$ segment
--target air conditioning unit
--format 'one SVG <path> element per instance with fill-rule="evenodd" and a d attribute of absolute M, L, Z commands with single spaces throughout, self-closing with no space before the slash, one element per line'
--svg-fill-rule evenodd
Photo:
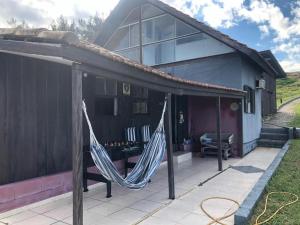
<path fill-rule="evenodd" d="M 265 89 L 266 87 L 266 81 L 264 79 L 260 79 L 256 81 L 256 88 L 259 89 Z"/>

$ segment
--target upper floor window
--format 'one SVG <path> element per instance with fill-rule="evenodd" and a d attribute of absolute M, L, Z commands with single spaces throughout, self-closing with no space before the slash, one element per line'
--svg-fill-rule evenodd
<path fill-rule="evenodd" d="M 142 20 L 152 18 L 160 15 L 165 14 L 165 12 L 154 6 L 150 4 L 146 4 L 142 6 Z"/>
<path fill-rule="evenodd" d="M 129 48 L 129 30 L 126 26 L 125 28 L 119 28 L 113 36 L 110 41 L 106 46 L 108 49 L 113 50 L 117 50 L 122 49 Z"/>
<path fill-rule="evenodd" d="M 139 21 L 140 11 L 140 7 L 136 7 L 138 8 L 133 9 L 131 12 L 126 18 L 123 22 L 121 26 L 125 26 L 131 24 L 138 23 Z"/>
<path fill-rule="evenodd" d="M 192 27 L 177 19 L 176 22 L 176 37 L 178 37 L 191 34 L 197 33 L 200 32 L 196 29 Z"/>
<path fill-rule="evenodd" d="M 203 33 L 197 29 L 170 15 L 158 8 L 150 4 L 146 4 L 141 7 L 136 8 L 132 10 L 119 27 L 105 46 L 105 47 L 118 53 L 124 56 L 150 66 L 186 60 L 231 52 L 231 48 Z M 142 30 L 140 32 L 140 26 Z"/>
<path fill-rule="evenodd" d="M 164 40 L 168 40 L 175 37 L 175 19 L 171 16 L 166 14 L 156 18 L 143 21 L 142 24 L 142 36 L 143 44 L 147 44 Z"/>
<path fill-rule="evenodd" d="M 246 95 L 244 99 L 244 112 L 246 113 L 250 113 L 255 114 L 255 90 L 250 87 L 245 85 L 244 87 L 244 91 L 246 91 Z"/>

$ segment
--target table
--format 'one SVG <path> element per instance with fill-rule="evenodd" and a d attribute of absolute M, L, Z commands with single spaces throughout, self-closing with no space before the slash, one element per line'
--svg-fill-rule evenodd
<path fill-rule="evenodd" d="M 127 176 L 128 170 L 129 168 L 133 168 L 136 164 L 128 161 L 130 157 L 138 156 L 142 153 L 143 149 L 143 145 L 137 143 L 137 144 L 130 146 L 121 146 L 107 147 L 107 152 L 113 162 L 114 161 L 124 160 L 125 177 Z M 94 163 L 89 150 L 90 147 L 91 146 L 87 145 L 83 147 L 83 191 L 86 192 L 88 191 L 88 187 L 87 182 L 88 180 L 92 180 L 100 182 L 106 183 L 107 189 L 107 193 L 106 197 L 108 198 L 112 197 L 111 190 L 111 181 L 107 180 L 105 177 L 98 173 L 88 172 L 88 167 L 94 165 Z"/>

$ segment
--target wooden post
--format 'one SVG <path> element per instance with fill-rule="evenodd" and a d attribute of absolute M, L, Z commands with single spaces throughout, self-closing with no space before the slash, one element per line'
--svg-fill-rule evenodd
<path fill-rule="evenodd" d="M 83 225 L 83 195 L 82 191 L 83 173 L 83 160 L 82 137 L 82 79 L 82 71 L 78 70 L 77 66 L 73 64 L 72 69 L 72 153 L 73 175 L 73 225 Z"/>
<path fill-rule="evenodd" d="M 239 156 L 242 157 L 243 157 L 243 100 L 241 100 L 243 99 L 239 100 L 238 105 L 239 103 L 238 118 L 239 116 L 238 121 L 238 128 L 240 131 L 237 137 L 238 139 L 238 143 L 239 143 L 238 145 L 240 150 L 239 151 Z"/>
<path fill-rule="evenodd" d="M 173 150 L 172 131 L 172 108 L 171 93 L 168 93 L 167 96 L 167 101 L 168 111 L 167 109 L 168 115 L 167 113 L 168 119 L 168 142 L 167 153 L 168 171 L 168 177 L 169 195 L 169 199 L 175 199 L 175 194 L 174 175 L 173 154 Z"/>
<path fill-rule="evenodd" d="M 218 154 L 218 170 L 221 171 L 223 170 L 222 161 L 222 151 L 221 134 L 221 99 L 219 95 L 216 100 L 216 105 L 217 123 L 217 136 Z"/>

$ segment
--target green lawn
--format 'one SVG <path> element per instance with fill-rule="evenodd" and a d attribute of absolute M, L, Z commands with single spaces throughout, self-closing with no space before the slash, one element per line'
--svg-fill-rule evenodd
<path fill-rule="evenodd" d="M 277 80 L 277 104 L 278 108 L 282 103 L 288 102 L 287 101 L 296 97 L 300 96 L 300 78 L 298 77 L 288 77 L 286 78 Z"/>
<path fill-rule="evenodd" d="M 293 140 L 290 149 L 284 158 L 281 164 L 276 173 L 271 180 L 266 189 L 266 192 L 263 198 L 259 203 L 254 212 L 254 214 L 249 224 L 253 225 L 258 215 L 262 212 L 265 200 L 266 194 L 267 193 L 275 191 L 290 192 L 296 194 L 300 197 L 300 140 Z M 265 225 L 300 225 L 300 201 L 284 209 L 268 223 Z M 284 197 L 280 196 L 273 196 L 268 205 L 267 213 L 261 219 L 269 217 L 283 202 L 290 201 Z M 300 127 L 300 104 L 295 107 L 296 115 L 295 119 L 291 121 L 290 125 Z"/>
<path fill-rule="evenodd" d="M 294 120 L 289 123 L 289 125 L 293 127 L 297 127 L 300 128 L 300 104 L 298 104 L 297 106 L 296 104 L 295 110 L 294 108 L 296 114 L 295 118 L 293 119 Z M 300 171 L 299 172 L 300 174 Z"/>

